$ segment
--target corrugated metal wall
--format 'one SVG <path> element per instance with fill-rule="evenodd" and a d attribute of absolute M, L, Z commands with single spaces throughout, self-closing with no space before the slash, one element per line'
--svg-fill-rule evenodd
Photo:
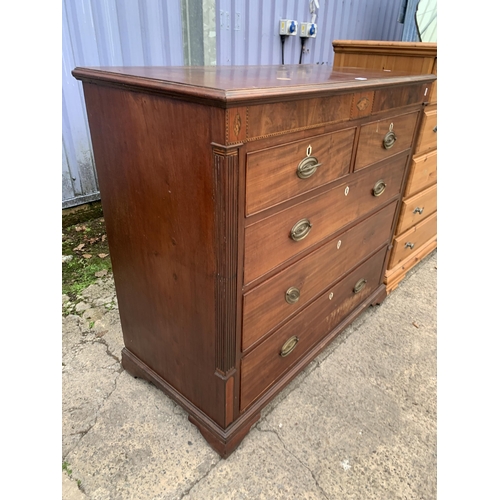
<path fill-rule="evenodd" d="M 281 64 L 281 40 L 278 33 L 279 19 L 291 19 L 299 22 L 311 22 L 310 0 L 216 0 L 217 44 L 217 64 L 228 65 Z M 334 55 L 331 44 L 334 39 L 386 40 L 401 40 L 403 25 L 398 23 L 401 0 L 319 0 L 319 8 L 316 12 L 318 29 L 316 38 L 307 40 L 302 60 L 303 64 L 315 63 L 332 65 Z M 285 43 L 284 64 L 298 64 L 300 55 L 301 45 L 299 36 L 291 36 Z"/>
<path fill-rule="evenodd" d="M 184 64 L 182 30 L 181 5 L 179 0 L 63 0 L 62 40 L 63 52 L 63 83 L 62 87 L 63 111 L 62 199 L 64 208 L 99 199 L 99 195 L 81 83 L 72 77 L 71 72 L 76 66 L 123 65 L 180 65 Z"/>
<path fill-rule="evenodd" d="M 401 37 L 402 41 L 418 42 L 420 39 L 418 33 L 415 15 L 420 0 L 403 0 L 404 8 L 404 12 L 402 12 L 403 29 Z"/>
<path fill-rule="evenodd" d="M 72 78 L 71 70 L 78 66 L 121 65 L 181 65 L 185 63 L 185 51 L 189 49 L 191 37 L 194 47 L 198 45 L 200 33 L 192 33 L 193 27 L 201 26 L 199 18 L 187 19 L 194 12 L 203 18 L 205 57 L 210 53 L 215 34 L 217 64 L 233 65 L 281 64 L 281 42 L 278 33 L 278 20 L 283 17 L 300 21 L 311 21 L 310 0 L 64 0 L 63 1 L 63 118 L 62 191 L 63 209 L 98 199 L 99 195 L 81 83 Z M 334 55 L 331 43 L 335 39 L 401 40 L 403 25 L 398 22 L 402 0 L 320 0 L 317 14 L 318 36 L 306 42 L 302 63 L 333 64 Z M 285 43 L 285 64 L 299 63 L 301 39 L 296 35 Z M 212 28 L 215 13 L 215 33 Z M 203 5 L 202 9 L 196 4 L 201 1 Z"/>

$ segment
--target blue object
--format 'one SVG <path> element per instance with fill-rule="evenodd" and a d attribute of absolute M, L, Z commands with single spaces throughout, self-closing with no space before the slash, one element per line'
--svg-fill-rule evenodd
<path fill-rule="evenodd" d="M 314 34 L 316 30 L 315 24 L 312 24 L 310 29 L 309 33 L 311 36 L 314 35 Z"/>
<path fill-rule="evenodd" d="M 291 21 L 290 26 L 290 33 L 291 33 L 295 32 L 296 28 L 296 25 L 294 21 Z"/>

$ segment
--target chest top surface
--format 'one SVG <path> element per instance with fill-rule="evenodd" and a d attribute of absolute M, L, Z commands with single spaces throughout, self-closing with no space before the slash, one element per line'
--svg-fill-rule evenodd
<path fill-rule="evenodd" d="M 223 107 L 265 100 L 301 99 L 313 95 L 343 93 L 350 90 L 360 91 L 390 86 L 398 86 L 411 83 L 422 83 L 434 80 L 435 75 L 409 75 L 403 72 L 396 72 L 350 68 L 334 70 L 329 66 L 309 65 L 270 65 L 260 66 L 158 67 L 103 67 L 75 68 L 73 75 L 78 79 L 86 82 L 124 86 L 130 89 L 153 91 L 199 101 Z"/>

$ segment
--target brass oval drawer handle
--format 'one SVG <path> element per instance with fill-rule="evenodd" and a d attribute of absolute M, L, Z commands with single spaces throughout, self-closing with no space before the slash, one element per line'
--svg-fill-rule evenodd
<path fill-rule="evenodd" d="M 415 214 L 417 213 L 422 214 L 424 210 L 424 208 L 416 207 L 413 212 Z"/>
<path fill-rule="evenodd" d="M 405 244 L 405 248 L 408 248 L 413 249 L 414 247 L 414 243 L 408 242 Z"/>
<path fill-rule="evenodd" d="M 300 291 L 298 288 L 294 287 L 290 287 L 286 292 L 285 297 L 286 302 L 290 304 L 295 304 L 293 303 L 299 302 L 298 301 L 300 297 Z"/>
<path fill-rule="evenodd" d="M 382 180 L 380 180 L 376 182 L 373 188 L 373 195 L 376 197 L 380 196 L 385 190 L 386 188 L 386 183 Z"/>
<path fill-rule="evenodd" d="M 356 294 L 360 292 L 365 286 L 367 282 L 367 280 L 365 279 L 360 279 L 355 285 L 353 289 L 353 292 Z"/>
<path fill-rule="evenodd" d="M 383 142 L 383 146 L 385 149 L 389 149 L 393 147 L 397 138 L 395 134 L 392 129 L 392 123 L 389 129 L 389 130 L 384 137 Z"/>
<path fill-rule="evenodd" d="M 295 241 L 299 241 L 305 238 L 309 233 L 312 227 L 311 222 L 306 218 L 297 222 L 292 228 L 290 232 L 290 237 Z"/>
<path fill-rule="evenodd" d="M 306 179 L 312 176 L 316 171 L 318 167 L 323 164 L 319 163 L 316 157 L 311 156 L 303 159 L 299 164 L 297 168 L 297 176 L 302 179 Z"/>
<path fill-rule="evenodd" d="M 280 355 L 281 357 L 285 357 L 289 355 L 295 348 L 299 342 L 299 338 L 297 336 L 293 336 L 285 342 L 281 348 Z"/>

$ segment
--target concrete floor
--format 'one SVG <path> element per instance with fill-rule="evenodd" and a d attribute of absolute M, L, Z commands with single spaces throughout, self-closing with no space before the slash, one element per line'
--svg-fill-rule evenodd
<path fill-rule="evenodd" d="M 436 425 L 436 302 L 437 250 L 412 270 L 382 305 L 368 309 L 327 347 L 286 389 L 265 408 L 260 419 L 234 453 L 223 461 L 209 446 L 188 419 L 185 411 L 152 385 L 129 375 L 120 367 L 121 331 L 112 278 L 105 277 L 84 291 L 72 314 L 63 318 L 63 415 L 62 458 L 71 473 L 63 472 L 63 500 L 91 499 L 95 500 L 240 499 L 354 499 L 358 500 L 435 499 L 437 486 Z"/>

